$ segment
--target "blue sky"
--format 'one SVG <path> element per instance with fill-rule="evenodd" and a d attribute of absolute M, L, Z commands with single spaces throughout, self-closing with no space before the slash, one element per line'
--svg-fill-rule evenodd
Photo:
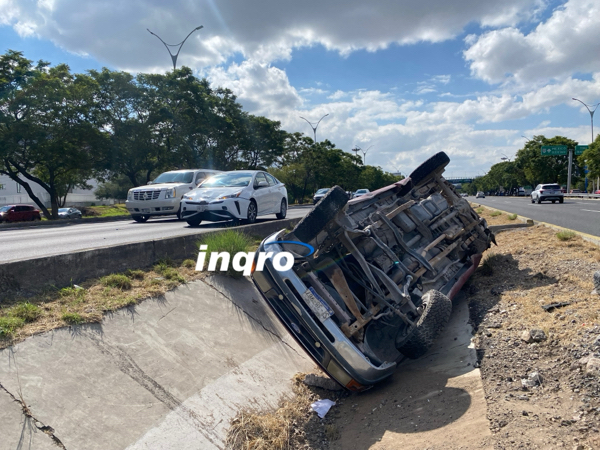
<path fill-rule="evenodd" d="M 373 5 L 355 0 L 320 2 L 309 0 L 302 2 L 220 0 L 174 1 L 140 0 L 136 2 L 77 0 L 0 0 L 0 40 L 3 50 L 21 50 L 28 59 L 67 63 L 75 73 L 104 67 L 135 72 L 167 72 L 172 63 L 163 45 L 145 30 L 149 28 L 170 43 L 180 42 L 195 26 L 204 25 L 186 41 L 177 64 L 192 67 L 199 76 L 206 76 L 213 84 L 231 88 L 247 111 L 281 121 L 283 129 L 313 134 L 300 115 L 314 122 L 328 113 L 319 126 L 317 139 L 328 139 L 347 152 L 356 146 L 369 149 L 366 162 L 390 171 L 408 173 L 431 154 L 444 149 L 451 158 L 447 175 L 474 175 L 483 174 L 504 155 L 512 158 L 532 135 L 563 135 L 587 144 L 590 139 L 590 115 L 572 96 L 592 105 L 600 101 L 600 40 L 595 37 L 600 24 L 600 3 L 596 0 L 545 1 L 541 0 L 455 0 L 451 2 L 439 0 L 382 0 Z"/>

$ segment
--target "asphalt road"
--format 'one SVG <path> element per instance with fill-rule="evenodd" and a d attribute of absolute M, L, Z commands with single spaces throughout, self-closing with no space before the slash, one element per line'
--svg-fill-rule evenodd
<path fill-rule="evenodd" d="M 89 224 L 79 223 L 64 226 L 50 227 L 35 227 L 24 229 L 4 230 L 0 231 L 0 262 L 5 262 L 28 259 L 121 244 L 139 242 L 184 235 L 194 234 L 217 229 L 227 226 L 225 222 L 205 222 L 195 228 L 189 227 L 185 221 L 179 221 L 175 219 L 168 218 L 164 219 L 151 219 L 146 223 L 139 223 L 132 221 L 121 221 Z M 310 208 L 303 207 L 288 209 L 287 218 L 293 218 L 302 217 L 307 214 Z M 275 220 L 275 214 L 258 218 L 257 222 Z"/>
<path fill-rule="evenodd" d="M 563 204 L 547 202 L 540 204 L 532 204 L 529 197 L 497 197 L 494 196 L 476 200 L 473 196 L 466 199 L 472 202 L 495 208 L 529 218 L 534 220 L 548 223 L 596 236 L 600 236 L 600 200 L 571 198 L 565 198 Z"/>

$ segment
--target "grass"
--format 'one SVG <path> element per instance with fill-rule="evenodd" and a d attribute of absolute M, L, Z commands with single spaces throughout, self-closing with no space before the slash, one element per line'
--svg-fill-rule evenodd
<path fill-rule="evenodd" d="M 489 215 L 492 217 L 496 217 L 501 215 L 503 214 L 499 211 L 494 211 Z"/>
<path fill-rule="evenodd" d="M 114 274 L 87 281 L 80 286 L 71 286 L 60 289 L 53 288 L 27 299 L 14 299 L 0 303 L 0 348 L 13 344 L 29 336 L 63 326 L 101 321 L 104 313 L 124 307 L 132 306 L 147 298 L 158 297 L 184 283 L 202 278 L 205 274 L 195 271 L 195 260 L 186 260 L 180 264 L 167 260 L 157 262 L 151 270 L 128 270 L 122 274 Z"/>
<path fill-rule="evenodd" d="M 573 231 L 563 230 L 565 231 L 560 231 L 556 233 L 556 237 L 561 241 L 567 241 L 571 240 L 577 236 L 576 233 L 572 232 Z"/>
<path fill-rule="evenodd" d="M 82 207 L 81 210 L 84 218 L 89 217 L 102 217 L 125 216 L 130 215 L 126 208 L 124 204 L 114 204 L 116 205 L 104 206 L 98 206 Z"/>
<path fill-rule="evenodd" d="M 310 416 L 306 414 L 310 404 L 318 398 L 302 381 L 305 374 L 298 374 L 294 377 L 292 386 L 293 394 L 292 398 L 282 398 L 277 409 L 273 411 L 260 411 L 248 409 L 240 411 L 232 421 L 226 437 L 226 448 L 233 450 L 285 450 L 293 448 L 302 448 L 296 446 L 297 442 L 293 442 L 295 437 L 294 430 L 302 428 Z"/>
<path fill-rule="evenodd" d="M 509 220 L 514 220 L 519 216 L 516 214 L 510 214 L 507 216 Z"/>
<path fill-rule="evenodd" d="M 478 208 L 474 211 L 478 212 L 476 213 L 480 215 L 483 213 L 484 209 L 485 208 L 479 207 L 481 208 Z"/>
<path fill-rule="evenodd" d="M 231 254 L 229 268 L 225 274 L 234 278 L 239 278 L 243 276 L 242 272 L 234 270 L 231 263 L 235 254 L 241 252 L 249 252 L 255 250 L 260 242 L 256 239 L 238 231 L 229 229 L 221 233 L 211 234 L 203 238 L 197 245 L 207 245 L 204 267 L 207 268 L 210 260 L 211 253 L 215 252 L 218 253 L 225 252 Z M 219 260 L 218 269 L 221 264 L 221 260 Z"/>

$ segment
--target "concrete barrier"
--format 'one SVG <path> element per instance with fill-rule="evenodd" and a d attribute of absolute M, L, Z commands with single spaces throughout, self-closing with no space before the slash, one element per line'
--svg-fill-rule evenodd
<path fill-rule="evenodd" d="M 173 260 L 196 259 L 198 254 L 197 243 L 199 239 L 208 235 L 223 232 L 226 228 L 197 234 L 158 239 L 142 242 L 110 246 L 58 255 L 0 264 L 0 300 L 17 296 L 28 296 L 47 288 L 60 288 L 83 282 L 88 279 L 100 277 L 113 273 L 123 272 L 128 269 L 142 269 L 150 267 L 158 260 L 169 258 Z M 246 234 L 264 237 L 281 229 L 295 225 L 301 218 L 294 218 L 236 227 L 236 229 Z"/>

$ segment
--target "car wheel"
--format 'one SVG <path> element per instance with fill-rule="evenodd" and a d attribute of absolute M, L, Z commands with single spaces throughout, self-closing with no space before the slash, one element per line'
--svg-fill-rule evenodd
<path fill-rule="evenodd" d="M 181 213 L 181 203 L 179 207 L 179 208 L 176 214 L 177 220 L 182 220 Z"/>
<path fill-rule="evenodd" d="M 410 333 L 408 339 L 404 340 L 402 344 L 398 349 L 402 354 L 409 358 L 414 359 L 421 357 L 428 351 L 449 320 L 452 312 L 452 303 L 450 299 L 439 291 L 433 290 L 429 290 L 422 298 L 422 306 L 424 310 L 416 325 Z"/>
<path fill-rule="evenodd" d="M 149 217 L 148 215 L 136 215 L 131 217 L 137 222 L 140 223 L 144 223 L 148 221 Z"/>
<path fill-rule="evenodd" d="M 410 175 L 410 177 L 414 186 L 417 186 L 424 183 L 422 182 L 429 180 L 430 176 L 440 171 L 449 163 L 450 159 L 445 152 L 439 152 L 431 157 L 415 169 Z"/>
<path fill-rule="evenodd" d="M 280 212 L 276 214 L 277 219 L 283 219 L 286 217 L 287 211 L 287 203 L 285 199 L 282 199 L 280 207 Z"/>
<path fill-rule="evenodd" d="M 257 216 L 257 206 L 255 201 L 251 200 L 248 206 L 247 217 L 244 221 L 244 223 L 248 224 L 252 224 L 256 222 Z"/>
<path fill-rule="evenodd" d="M 560 205 L 561 204 L 564 202 L 564 198 L 560 198 L 559 201 Z"/>
<path fill-rule="evenodd" d="M 191 218 L 186 220 L 189 226 L 194 227 L 195 227 L 199 226 L 202 220 L 203 219 L 197 218 Z"/>
<path fill-rule="evenodd" d="M 538 197 L 537 199 L 537 203 L 540 204 L 541 204 L 542 200 L 541 197 Z"/>
<path fill-rule="evenodd" d="M 535 202 L 535 200 L 533 196 L 531 198 L 531 203 L 534 204 Z"/>
<path fill-rule="evenodd" d="M 342 188 L 338 186 L 334 186 L 306 216 L 297 224 L 292 233 L 302 242 L 308 242 L 315 238 L 327 224 L 335 217 L 339 210 L 345 206 L 348 201 L 347 196 Z"/>
<path fill-rule="evenodd" d="M 555 200 L 552 200 L 552 204 L 555 204 Z"/>

